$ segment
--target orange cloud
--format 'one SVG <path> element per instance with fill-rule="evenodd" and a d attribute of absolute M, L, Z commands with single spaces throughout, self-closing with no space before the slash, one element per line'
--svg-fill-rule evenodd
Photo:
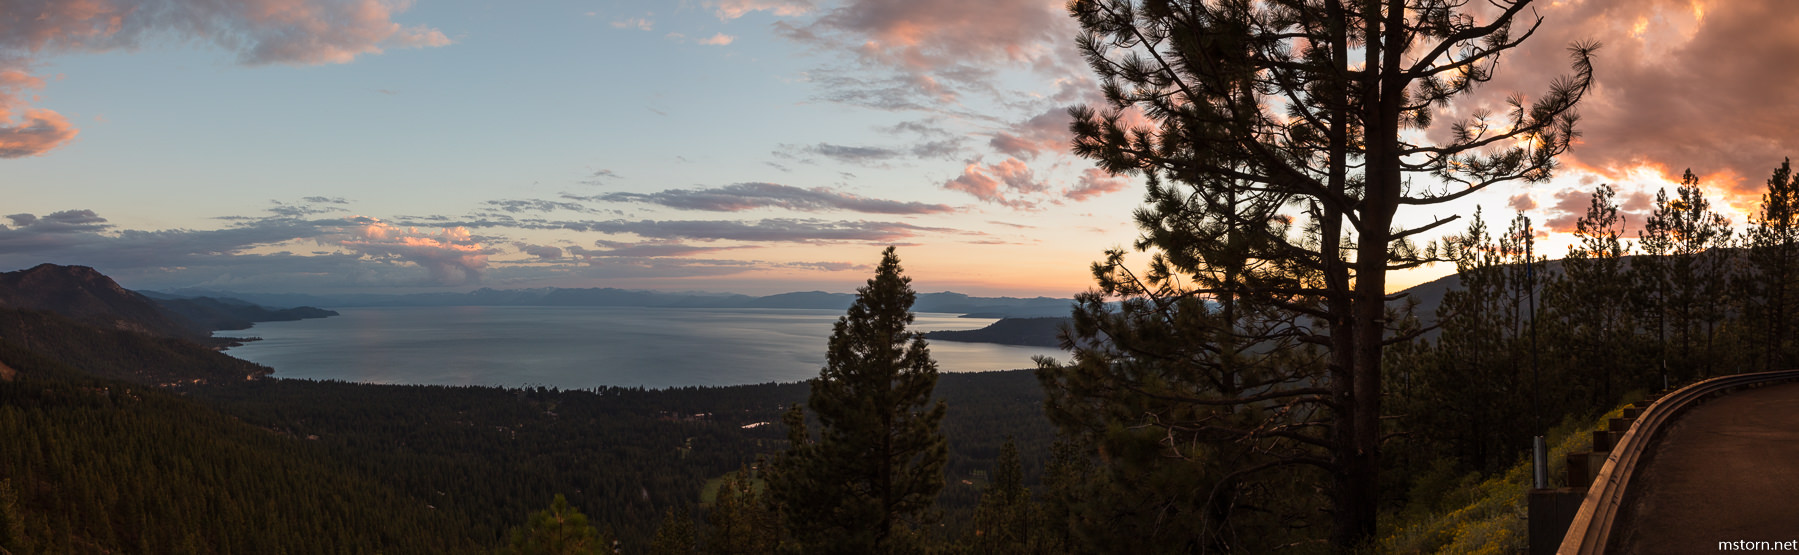
<path fill-rule="evenodd" d="M 42 89 L 43 80 L 18 70 L 0 70 L 0 158 L 16 158 L 38 155 L 66 144 L 79 132 L 61 115 L 49 110 L 25 108 L 19 116 L 14 115 L 15 108 L 23 105 L 28 90 Z"/>
<path fill-rule="evenodd" d="M 406 1 L 368 0 L 238 0 L 223 2 L 200 0 L 12 0 L 3 7 L 8 17 L 0 18 L 0 157 L 13 158 L 40 154 L 67 144 L 77 132 L 60 114 L 44 109 L 24 109 L 28 98 L 24 91 L 43 88 L 42 80 L 28 74 L 44 57 L 70 53 L 87 53 L 136 48 L 151 39 L 174 37 L 203 41 L 236 53 L 239 63 L 247 65 L 282 64 L 312 65 L 350 62 L 359 55 L 380 53 L 385 48 L 415 48 L 445 46 L 452 41 L 439 30 L 424 26 L 403 26 L 391 19 L 411 5 Z M 12 114 L 22 110 L 22 120 Z"/>
<path fill-rule="evenodd" d="M 1608 179 L 1619 179 L 1646 165 L 1676 179 L 1687 167 L 1734 198 L 1759 194 L 1765 176 L 1799 145 L 1795 122 L 1799 117 L 1799 73 L 1789 69 L 1799 54 L 1799 10 L 1786 0 L 1587 0 L 1560 2 L 1535 7 L 1545 20 L 1541 28 L 1522 47 L 1504 56 L 1495 79 L 1477 91 L 1490 108 L 1499 108 L 1499 100 L 1512 93 L 1542 95 L 1552 75 L 1568 72 L 1566 46 L 1579 39 L 1603 42 L 1594 61 L 1597 86 L 1580 107 L 1582 139 L 1563 160 L 1573 169 L 1587 169 Z"/>

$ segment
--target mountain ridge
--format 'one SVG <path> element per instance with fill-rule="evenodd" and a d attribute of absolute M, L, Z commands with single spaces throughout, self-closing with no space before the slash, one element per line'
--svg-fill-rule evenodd
<path fill-rule="evenodd" d="M 174 297 L 227 297 L 267 306 L 367 307 L 438 306 L 588 306 L 727 309 L 736 308 L 813 309 L 845 310 L 854 302 L 855 294 L 805 291 L 759 296 L 723 293 L 678 293 L 610 288 L 550 288 L 499 290 L 484 288 L 464 293 L 365 294 L 323 295 L 285 293 L 264 294 L 190 288 L 149 293 Z M 974 317 L 1039 317 L 1068 315 L 1073 298 L 1032 297 L 978 297 L 946 291 L 918 294 L 913 311 L 965 314 Z"/>

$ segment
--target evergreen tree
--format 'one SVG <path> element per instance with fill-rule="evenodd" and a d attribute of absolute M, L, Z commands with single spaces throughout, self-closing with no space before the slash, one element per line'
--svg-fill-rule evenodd
<path fill-rule="evenodd" d="M 510 546 L 506 552 L 513 555 L 583 555 L 609 553 L 614 552 L 612 539 L 603 535 L 588 522 L 588 518 L 577 509 L 571 506 L 563 495 L 557 493 L 549 508 L 532 514 L 525 526 L 512 530 Z"/>
<path fill-rule="evenodd" d="M 1748 247 L 1747 262 L 1736 276 L 1738 298 L 1742 298 L 1746 351 L 1755 354 L 1754 368 L 1765 370 L 1799 367 L 1799 339 L 1794 336 L 1799 330 L 1799 289 L 1799 179 L 1795 179 L 1788 158 L 1769 178 L 1757 213 L 1751 216 L 1745 239 Z"/>
<path fill-rule="evenodd" d="M 917 534 L 929 520 L 928 512 L 943 485 L 947 446 L 939 430 L 947 407 L 941 402 L 929 404 L 938 371 L 920 334 L 906 330 L 914 318 L 910 310 L 916 296 L 902 272 L 893 246 L 886 249 L 875 275 L 858 293 L 846 316 L 839 319 L 829 340 L 826 365 L 812 382 L 807 406 L 817 418 L 820 429 L 816 439 L 807 432 L 802 406 L 796 405 L 787 415 L 791 445 L 769 474 L 769 486 L 795 539 L 805 551 L 885 554 L 917 551 Z"/>
<path fill-rule="evenodd" d="M 774 551 L 778 541 L 776 518 L 769 511 L 763 495 L 757 493 L 747 467 L 727 475 L 718 488 L 713 505 L 707 515 L 709 529 L 706 541 L 706 552 L 715 555 L 757 555 Z"/>
<path fill-rule="evenodd" d="M 680 511 L 669 509 L 665 511 L 664 518 L 650 544 L 649 551 L 650 555 L 685 555 L 695 553 L 698 549 L 696 534 L 691 515 L 684 506 Z"/>
<path fill-rule="evenodd" d="M 1072 110 L 1075 153 L 1095 160 L 1108 172 L 1238 191 L 1243 195 L 1211 194 L 1210 199 L 1255 203 L 1215 203 L 1206 210 L 1258 236 L 1310 281 L 1261 284 L 1259 294 L 1285 297 L 1318 325 L 1308 327 L 1309 339 L 1327 349 L 1330 404 L 1321 460 L 1330 476 L 1332 543 L 1347 550 L 1373 535 L 1378 511 L 1383 420 L 1383 347 L 1391 343 L 1399 321 L 1388 310 L 1387 272 L 1437 261 L 1430 251 L 1414 249 L 1407 240 L 1454 218 L 1408 227 L 1402 211 L 1427 210 L 1489 187 L 1546 180 L 1576 135 L 1574 107 L 1591 87 L 1593 44 L 1572 47 L 1573 71 L 1527 105 L 1515 95 L 1501 114 L 1489 113 L 1465 97 L 1493 76 L 1502 55 L 1531 36 L 1543 19 L 1533 16 L 1530 0 L 1459 2 L 1304 0 L 1073 0 L 1068 7 L 1083 29 L 1076 43 L 1099 78 L 1106 101 L 1103 111 L 1084 106 Z M 1274 203 L 1281 218 L 1263 219 L 1267 211 L 1237 209 Z M 1446 187 L 1421 185 L 1426 176 Z"/>
<path fill-rule="evenodd" d="M 1038 374 L 1044 386 L 1048 416 L 1071 443 L 1091 448 L 1101 464 L 1081 488 L 1085 497 L 1074 511 L 1080 549 L 1138 552 L 1264 550 L 1322 535 L 1322 527 L 1310 526 L 1325 475 L 1313 471 L 1330 459 L 1324 427 L 1332 392 L 1324 386 L 1326 360 L 1308 341 L 1316 339 L 1310 316 L 1318 313 L 1300 296 L 1272 291 L 1316 287 L 1315 276 L 1280 256 L 1280 246 L 1261 232 L 1284 225 L 1277 198 L 1240 191 L 1214 179 L 1195 185 L 1149 180 L 1146 206 L 1135 214 L 1141 234 L 1134 248 L 1151 253 L 1146 272 L 1134 271 L 1124 263 L 1124 250 L 1114 249 L 1092 269 L 1098 289 L 1080 294 L 1063 344 L 1074 352 L 1070 363 L 1041 359 Z"/>
<path fill-rule="evenodd" d="M 1586 213 L 1577 222 L 1574 234 L 1577 239 L 1561 262 L 1564 278 L 1548 287 L 1545 318 L 1556 326 L 1555 333 L 1544 333 L 1545 337 L 1556 338 L 1550 344 L 1554 359 L 1568 363 L 1565 368 L 1584 397 L 1586 407 L 1611 406 L 1625 389 L 1651 386 L 1643 377 L 1641 369 L 1645 363 L 1637 360 L 1636 324 L 1629 307 L 1632 288 L 1623 258 L 1631 252 L 1621 238 L 1626 223 L 1619 210 L 1614 189 L 1602 184 L 1595 188 Z"/>
<path fill-rule="evenodd" d="M 1044 551 L 1036 533 L 1036 506 L 1031 502 L 1030 493 L 1023 485 L 1022 467 L 1016 444 L 1009 437 L 1001 448 L 999 457 L 988 474 L 989 479 L 974 515 L 974 534 L 967 542 L 970 551 L 979 554 L 1010 554 L 1039 553 Z"/>
<path fill-rule="evenodd" d="M 12 487 L 10 479 L 0 479 L 0 553 L 27 553 L 31 546 L 25 536 L 25 522 L 17 496 Z"/>
<path fill-rule="evenodd" d="M 1080 515 L 1084 514 L 1085 487 L 1091 480 L 1093 472 L 1093 460 L 1088 449 L 1066 440 L 1059 440 L 1052 445 L 1050 461 L 1044 467 L 1043 486 L 1044 490 L 1040 506 L 1044 517 L 1045 528 L 1037 537 L 1045 546 L 1044 553 L 1072 552 L 1078 540 L 1076 532 L 1088 528 L 1081 525 Z"/>
<path fill-rule="evenodd" d="M 1440 442 L 1448 450 L 1443 455 L 1469 470 L 1492 471 L 1512 463 L 1516 454 L 1528 445 L 1528 438 L 1552 420 L 1532 414 L 1538 406 L 1533 386 L 1554 383 L 1533 372 L 1529 315 L 1530 290 L 1538 282 L 1550 279 L 1543 270 L 1543 260 L 1533 255 L 1534 230 L 1527 216 L 1519 214 L 1505 233 L 1495 239 L 1490 235 L 1478 210 L 1466 234 L 1457 238 L 1459 289 L 1447 291 L 1437 310 L 1442 332 L 1414 375 L 1420 386 L 1408 393 L 1416 403 L 1408 407 L 1416 419 L 1408 423 L 1424 437 Z"/>
<path fill-rule="evenodd" d="M 1647 286 L 1640 297 L 1641 309 L 1649 315 L 1656 328 L 1648 331 L 1659 339 L 1664 380 L 1671 386 L 1715 374 L 1722 366 L 1720 359 L 1724 354 L 1717 336 L 1725 314 L 1724 288 L 1731 258 L 1723 251 L 1733 243 L 1733 234 L 1728 221 L 1720 214 L 1712 210 L 1696 176 L 1688 169 L 1674 198 L 1668 197 L 1665 190 L 1658 192 L 1654 211 L 1647 220 L 1639 241 L 1645 256 L 1634 265 L 1638 287 Z"/>

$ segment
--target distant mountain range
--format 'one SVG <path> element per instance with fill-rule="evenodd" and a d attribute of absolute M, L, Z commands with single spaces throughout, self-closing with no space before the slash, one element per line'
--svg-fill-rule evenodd
<path fill-rule="evenodd" d="M 211 331 L 247 329 L 255 322 L 294 320 L 335 316 L 337 312 L 313 307 L 480 306 L 580 306 L 723 309 L 754 308 L 846 310 L 856 296 L 847 293 L 797 292 L 757 297 L 737 294 L 676 293 L 601 288 L 481 289 L 465 293 L 319 295 L 241 293 L 213 290 L 189 289 L 161 292 L 127 290 L 91 267 L 44 264 L 30 269 L 0 273 L 0 308 L 48 311 L 92 326 L 184 339 L 215 347 L 232 344 L 229 338 L 211 338 Z M 1049 347 L 1057 346 L 1056 329 L 1068 318 L 1073 300 L 1052 298 L 977 297 L 951 292 L 919 294 L 913 311 L 962 314 L 969 317 L 998 318 L 1002 320 L 979 330 L 930 332 L 928 339 Z M 1415 313 L 1421 320 L 1433 323 L 1444 292 L 1460 285 L 1456 276 L 1451 275 L 1407 289 L 1405 294 L 1418 303 Z"/>
<path fill-rule="evenodd" d="M 362 294 L 340 295 L 265 294 L 196 289 L 185 289 L 147 294 L 169 298 L 191 298 L 198 297 L 233 298 L 258 305 L 273 306 L 375 307 L 414 306 L 580 306 L 723 309 L 748 308 L 846 310 L 854 301 L 854 294 L 813 291 L 785 293 L 760 297 L 736 294 L 677 293 L 606 288 L 550 288 L 501 290 L 483 288 L 466 293 L 429 293 L 394 295 Z M 952 313 L 984 318 L 1068 316 L 1073 300 L 1066 298 L 973 297 L 958 292 L 920 293 L 912 309 L 916 312 Z"/>

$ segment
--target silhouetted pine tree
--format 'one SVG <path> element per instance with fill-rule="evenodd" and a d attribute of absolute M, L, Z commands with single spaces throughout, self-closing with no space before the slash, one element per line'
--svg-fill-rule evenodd
<path fill-rule="evenodd" d="M 906 330 L 914 318 L 910 310 L 916 296 L 902 272 L 894 248 L 887 248 L 874 277 L 860 290 L 847 315 L 839 319 L 829 342 L 826 365 L 812 384 L 808 403 L 821 426 L 817 438 L 808 433 L 802 406 L 796 405 L 786 416 L 792 446 L 771 468 L 768 483 L 795 541 L 807 552 L 884 553 L 912 552 L 919 550 L 918 532 L 928 521 L 928 511 L 943 486 L 947 447 L 939 429 L 946 410 L 944 403 L 928 404 L 937 380 L 937 369 L 920 334 Z"/>
<path fill-rule="evenodd" d="M 1291 219 L 1282 217 L 1279 197 L 1243 191 L 1213 178 L 1200 184 L 1148 180 L 1148 205 L 1135 214 L 1142 233 L 1134 248 L 1151 254 L 1145 272 L 1125 266 L 1123 249 L 1114 249 L 1092 269 L 1098 289 L 1080 294 L 1063 345 L 1073 351 L 1072 361 L 1040 360 L 1038 374 L 1045 390 L 1047 414 L 1071 444 L 1084 446 L 1100 462 L 1079 488 L 1083 500 L 1068 507 L 1081 550 L 1132 552 L 1264 551 L 1326 532 L 1316 518 L 1332 465 L 1328 431 L 1335 407 L 1325 372 L 1328 363 L 1314 320 L 1326 314 L 1297 291 L 1322 286 L 1315 273 L 1289 257 L 1277 237 L 1289 236 Z"/>
<path fill-rule="evenodd" d="M 1745 238 L 1748 249 L 1747 261 L 1736 276 L 1738 297 L 1743 303 L 1744 336 L 1748 352 L 1756 356 L 1751 368 L 1766 370 L 1799 367 L 1799 338 L 1794 337 L 1798 331 L 1799 306 L 1799 179 L 1794 179 L 1789 159 L 1772 173 L 1757 213 L 1752 215 Z"/>
<path fill-rule="evenodd" d="M 1135 0 L 1074 0 L 1067 4 L 1083 29 L 1076 43 L 1098 78 L 1105 105 L 1072 109 L 1073 151 L 1109 171 L 1209 188 L 1226 188 L 1281 204 L 1282 221 L 1270 222 L 1227 205 L 1208 206 L 1206 215 L 1233 219 L 1281 250 L 1281 259 L 1320 277 L 1311 284 L 1272 284 L 1261 293 L 1291 297 L 1321 324 L 1307 330 L 1330 357 L 1326 386 L 1333 396 L 1324 448 L 1331 454 L 1317 460 L 1330 476 L 1332 543 L 1342 550 L 1362 544 L 1374 533 L 1381 495 L 1381 448 L 1386 434 L 1382 355 L 1400 320 L 1387 311 L 1387 272 L 1422 265 L 1435 257 L 1411 248 L 1408 240 L 1447 221 L 1424 223 L 1403 214 L 1443 214 L 1439 206 L 1492 186 L 1545 181 L 1576 136 L 1574 108 L 1592 84 L 1591 43 L 1572 46 L 1573 71 L 1527 105 L 1520 94 L 1492 113 L 1465 96 L 1493 76 L 1504 53 L 1525 41 L 1542 22 L 1528 0 L 1417 2 Z"/>
<path fill-rule="evenodd" d="M 1655 327 L 1647 331 L 1660 340 L 1665 374 L 1670 386 L 1715 374 L 1720 368 L 1718 332 L 1724 317 L 1724 287 L 1727 283 L 1729 257 L 1717 250 L 1730 247 L 1734 237 L 1728 221 L 1720 214 L 1712 210 L 1696 176 L 1688 169 L 1674 198 L 1667 197 L 1666 191 L 1658 191 L 1655 208 L 1640 235 L 1639 244 L 1646 255 L 1633 263 L 1637 286 L 1643 289 L 1640 306 Z"/>
<path fill-rule="evenodd" d="M 1607 184 L 1596 187 L 1585 215 L 1577 221 L 1575 235 L 1577 242 L 1571 246 L 1562 264 L 1564 278 L 1548 287 L 1544 321 L 1553 322 L 1554 330 L 1543 330 L 1543 337 L 1553 338 L 1545 347 L 1557 352 L 1548 358 L 1564 363 L 1589 408 L 1611 406 L 1622 392 L 1630 388 L 1649 386 L 1641 377 L 1645 363 L 1635 360 L 1639 349 L 1633 348 L 1636 336 L 1636 324 L 1629 307 L 1632 286 L 1623 257 L 1630 253 L 1621 238 L 1626 223 L 1619 210 L 1614 189 Z"/>

